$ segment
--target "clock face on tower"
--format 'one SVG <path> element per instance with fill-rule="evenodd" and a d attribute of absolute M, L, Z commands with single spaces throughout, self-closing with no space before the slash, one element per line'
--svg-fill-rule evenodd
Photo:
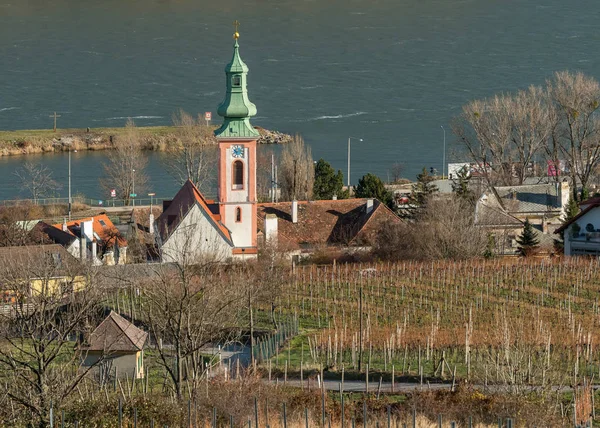
<path fill-rule="evenodd" d="M 232 146 L 232 156 L 235 158 L 243 158 L 244 156 L 244 147 L 240 145 L 234 145 L 236 146 Z"/>

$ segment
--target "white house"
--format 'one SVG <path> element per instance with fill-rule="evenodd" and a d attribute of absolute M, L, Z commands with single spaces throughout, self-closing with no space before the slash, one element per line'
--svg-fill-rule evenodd
<path fill-rule="evenodd" d="M 580 203 L 581 211 L 579 214 L 556 230 L 556 233 L 562 234 L 564 239 L 564 253 L 566 256 L 577 255 L 600 255 L 600 198 L 593 198 Z"/>

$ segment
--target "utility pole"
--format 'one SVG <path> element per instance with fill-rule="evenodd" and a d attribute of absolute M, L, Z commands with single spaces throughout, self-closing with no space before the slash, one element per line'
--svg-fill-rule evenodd
<path fill-rule="evenodd" d="M 53 130 L 55 133 L 57 130 L 57 118 L 62 116 L 57 114 L 55 111 L 54 114 L 49 116 L 49 117 L 54 119 L 54 123 Z"/>
<path fill-rule="evenodd" d="M 446 160 L 446 134 L 445 129 L 442 125 L 441 127 L 443 131 L 443 159 L 442 178 L 443 180 L 445 176 Z"/>
<path fill-rule="evenodd" d="M 275 201 L 275 171 L 274 154 L 272 154 L 271 157 L 271 202 L 274 203 Z"/>
<path fill-rule="evenodd" d="M 350 166 L 350 161 L 351 155 L 350 157 L 351 151 L 351 139 L 357 139 L 361 142 L 364 140 L 361 138 L 352 137 L 348 137 L 348 143 L 347 164 L 347 185 L 349 192 L 350 190 L 351 180 L 350 171 L 351 173 Z"/>
<path fill-rule="evenodd" d="M 72 206 L 71 191 L 71 149 L 69 146 L 68 159 L 68 214 L 69 222 L 71 219 Z"/>
<path fill-rule="evenodd" d="M 362 274 L 360 278 L 359 302 L 359 345 L 358 368 L 358 372 L 361 372 L 362 355 L 363 347 L 363 295 Z"/>

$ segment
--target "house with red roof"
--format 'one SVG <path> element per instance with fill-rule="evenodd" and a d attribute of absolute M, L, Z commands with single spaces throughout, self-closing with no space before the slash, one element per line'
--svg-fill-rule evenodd
<path fill-rule="evenodd" d="M 93 217 L 78 219 L 51 225 L 40 221 L 35 227 L 51 241 L 62 246 L 75 257 L 81 260 L 88 260 L 95 264 L 104 264 L 108 265 L 125 264 L 127 260 L 127 241 L 118 230 L 106 214 L 100 214 Z"/>
<path fill-rule="evenodd" d="M 401 219 L 384 204 L 376 199 L 348 199 L 338 200 L 296 201 L 258 204 L 258 224 L 259 234 L 262 238 L 261 243 L 273 242 L 278 250 L 292 256 L 300 257 L 309 255 L 316 250 L 326 248 L 342 248 L 367 249 L 371 247 L 379 230 L 387 224 L 400 223 Z"/>

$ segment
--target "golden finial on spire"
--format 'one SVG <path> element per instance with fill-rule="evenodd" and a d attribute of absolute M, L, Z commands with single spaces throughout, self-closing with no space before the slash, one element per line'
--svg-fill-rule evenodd
<path fill-rule="evenodd" d="M 234 28 L 234 32 L 233 37 L 235 40 L 239 39 L 239 35 L 238 28 L 240 24 L 236 19 L 233 23 Z"/>

